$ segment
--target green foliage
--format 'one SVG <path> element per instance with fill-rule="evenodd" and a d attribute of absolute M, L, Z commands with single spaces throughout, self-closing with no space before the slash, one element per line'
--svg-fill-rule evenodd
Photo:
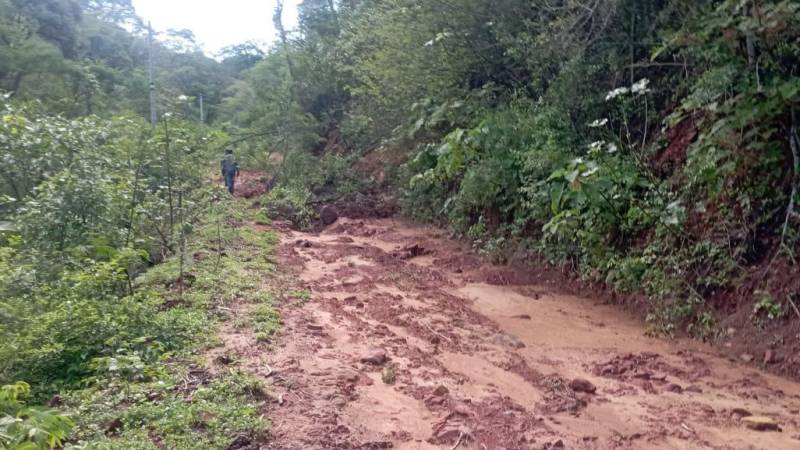
<path fill-rule="evenodd" d="M 271 218 L 277 218 L 289 220 L 293 226 L 299 229 L 309 229 L 318 221 L 318 215 L 310 206 L 311 195 L 310 191 L 301 187 L 277 187 L 269 192 L 264 199 L 264 206 L 267 216 Z"/>
<path fill-rule="evenodd" d="M 250 315 L 256 335 L 256 340 L 264 342 L 269 342 L 278 330 L 281 323 L 281 317 L 271 304 L 267 303 L 263 303 L 255 306 Z"/>
<path fill-rule="evenodd" d="M 758 291 L 759 301 L 753 306 L 753 314 L 756 316 L 765 315 L 769 320 L 773 320 L 779 317 L 783 314 L 783 308 L 781 304 L 776 302 L 768 292 Z"/>
<path fill-rule="evenodd" d="M 16 99 L 41 101 L 50 111 L 62 113 L 70 117 L 95 114 L 148 113 L 148 90 L 147 73 L 148 55 L 146 30 L 129 1 L 107 0 L 40 0 L 34 1 L 2 0 L 0 4 L 0 90 L 11 91 Z M 156 37 L 152 52 L 156 79 L 162 104 L 189 117 L 199 118 L 198 96 L 203 95 L 208 119 L 216 119 L 223 91 L 244 68 L 234 60 L 221 63 L 200 53 L 191 33 L 170 30 Z M 195 100 L 178 106 L 174 100 L 182 96 Z"/>
<path fill-rule="evenodd" d="M 25 402 L 30 394 L 30 386 L 24 382 L 17 382 L 13 384 L 0 386 L 0 445 L 3 449 L 14 450 L 44 450 L 52 448 L 61 447 L 74 425 L 70 418 L 54 410 L 26 406 Z"/>

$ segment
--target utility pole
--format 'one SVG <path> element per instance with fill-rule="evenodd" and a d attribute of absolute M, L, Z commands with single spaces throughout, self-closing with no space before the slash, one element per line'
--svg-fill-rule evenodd
<path fill-rule="evenodd" d="M 201 93 L 199 96 L 200 117 L 200 124 L 204 124 L 205 120 L 204 103 L 204 94 Z"/>
<path fill-rule="evenodd" d="M 150 117 L 151 125 L 154 129 L 157 124 L 156 97 L 156 90 L 154 78 L 153 55 L 153 33 L 151 23 L 148 21 L 148 69 L 149 91 Z"/>

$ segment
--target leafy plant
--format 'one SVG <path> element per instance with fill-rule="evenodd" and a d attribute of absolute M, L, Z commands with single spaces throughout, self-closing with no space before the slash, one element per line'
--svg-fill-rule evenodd
<path fill-rule="evenodd" d="M 0 446 L 5 449 L 12 450 L 43 450 L 61 447 L 73 428 L 74 424 L 70 418 L 55 410 L 38 408 L 26 406 L 25 402 L 30 393 L 30 386 L 24 382 L 0 386 Z"/>
<path fill-rule="evenodd" d="M 783 314 L 783 308 L 781 304 L 776 302 L 768 292 L 763 291 L 759 291 L 756 293 L 759 299 L 758 302 L 754 304 L 753 310 L 753 314 L 757 317 L 764 314 L 769 320 L 773 320 L 779 317 Z"/>

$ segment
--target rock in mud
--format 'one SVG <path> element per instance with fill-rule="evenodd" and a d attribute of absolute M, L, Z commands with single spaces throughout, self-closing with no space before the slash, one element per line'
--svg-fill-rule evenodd
<path fill-rule="evenodd" d="M 235 438 L 227 448 L 227 450 L 242 450 L 247 449 L 254 448 L 252 439 L 248 436 L 244 435 L 240 435 Z"/>
<path fill-rule="evenodd" d="M 763 364 L 765 365 L 776 364 L 781 362 L 785 359 L 781 356 L 779 356 L 772 350 L 768 350 L 764 352 Z"/>
<path fill-rule="evenodd" d="M 384 367 L 382 374 L 382 381 L 386 384 L 394 384 L 396 380 L 395 368 L 391 365 Z"/>
<path fill-rule="evenodd" d="M 367 442 L 363 442 L 359 448 L 366 449 L 385 449 L 394 448 L 394 444 L 389 441 L 371 441 Z"/>
<path fill-rule="evenodd" d="M 419 244 L 413 244 L 411 245 L 407 245 L 398 250 L 393 253 L 393 256 L 403 260 L 413 259 L 419 256 L 426 255 L 432 252 Z"/>
<path fill-rule="evenodd" d="M 591 382 L 585 379 L 577 378 L 572 380 L 569 384 L 569 386 L 573 391 L 578 392 L 582 392 L 590 394 L 594 394 L 597 389 Z"/>
<path fill-rule="evenodd" d="M 779 424 L 770 417 L 762 416 L 750 416 L 742 418 L 742 421 L 747 428 L 757 431 L 780 431 Z"/>
<path fill-rule="evenodd" d="M 668 385 L 665 389 L 666 391 L 680 394 L 681 393 L 683 392 L 683 388 L 679 385 L 674 383 Z"/>
<path fill-rule="evenodd" d="M 444 386 L 443 385 L 439 385 L 432 393 L 433 396 L 441 397 L 449 394 L 449 390 Z"/>
<path fill-rule="evenodd" d="M 372 349 L 363 355 L 360 360 L 363 363 L 375 365 L 381 365 L 385 363 L 387 359 L 387 355 L 384 349 Z"/>
<path fill-rule="evenodd" d="M 751 362 L 753 359 L 753 355 L 749 354 L 743 354 L 739 356 L 741 360 L 747 363 Z"/>
<path fill-rule="evenodd" d="M 490 340 L 495 344 L 512 348 L 517 349 L 524 348 L 525 344 L 520 340 L 514 336 L 504 333 L 496 333 Z"/>
<path fill-rule="evenodd" d="M 342 280 L 342 285 L 345 286 L 354 286 L 359 284 L 363 282 L 364 278 L 358 275 L 355 275 Z"/>
<path fill-rule="evenodd" d="M 731 415 L 736 416 L 742 417 L 746 417 L 753 416 L 751 412 L 743 408 L 735 408 L 731 410 Z"/>
<path fill-rule="evenodd" d="M 453 413 L 460 415 L 470 417 L 468 416 L 472 416 L 472 412 L 471 411 L 466 405 L 459 403 L 453 408 Z"/>
<path fill-rule="evenodd" d="M 335 207 L 327 205 L 320 209 L 320 218 L 323 224 L 327 226 L 332 224 L 338 220 L 339 214 Z"/>

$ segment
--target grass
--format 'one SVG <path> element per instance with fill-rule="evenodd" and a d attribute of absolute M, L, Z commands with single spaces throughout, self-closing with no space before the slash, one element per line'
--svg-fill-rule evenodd
<path fill-rule="evenodd" d="M 276 334 L 281 324 L 279 312 L 273 307 L 274 297 L 262 282 L 276 272 L 271 252 L 278 239 L 274 233 L 257 231 L 236 224 L 259 220 L 244 202 L 225 197 L 223 201 L 211 205 L 193 230 L 183 262 L 184 274 L 183 293 L 177 288 L 180 275 L 180 258 L 176 256 L 153 268 L 136 280 L 136 290 L 149 290 L 161 300 L 152 304 L 152 320 L 163 321 L 182 327 L 183 343 L 176 351 L 164 352 L 157 341 L 120 346 L 119 354 L 98 361 L 97 374 L 84 389 L 63 394 L 63 401 L 75 420 L 76 426 L 70 441 L 79 448 L 96 449 L 226 449 L 236 440 L 255 441 L 264 439 L 270 423 L 261 416 L 266 392 L 258 380 L 232 366 L 227 372 L 213 375 L 205 367 L 203 353 L 218 343 L 214 333 L 210 333 L 220 321 L 231 319 L 231 306 L 238 302 L 253 304 L 248 318 L 236 320 L 236 327 L 251 327 L 259 340 L 268 341 Z"/>

